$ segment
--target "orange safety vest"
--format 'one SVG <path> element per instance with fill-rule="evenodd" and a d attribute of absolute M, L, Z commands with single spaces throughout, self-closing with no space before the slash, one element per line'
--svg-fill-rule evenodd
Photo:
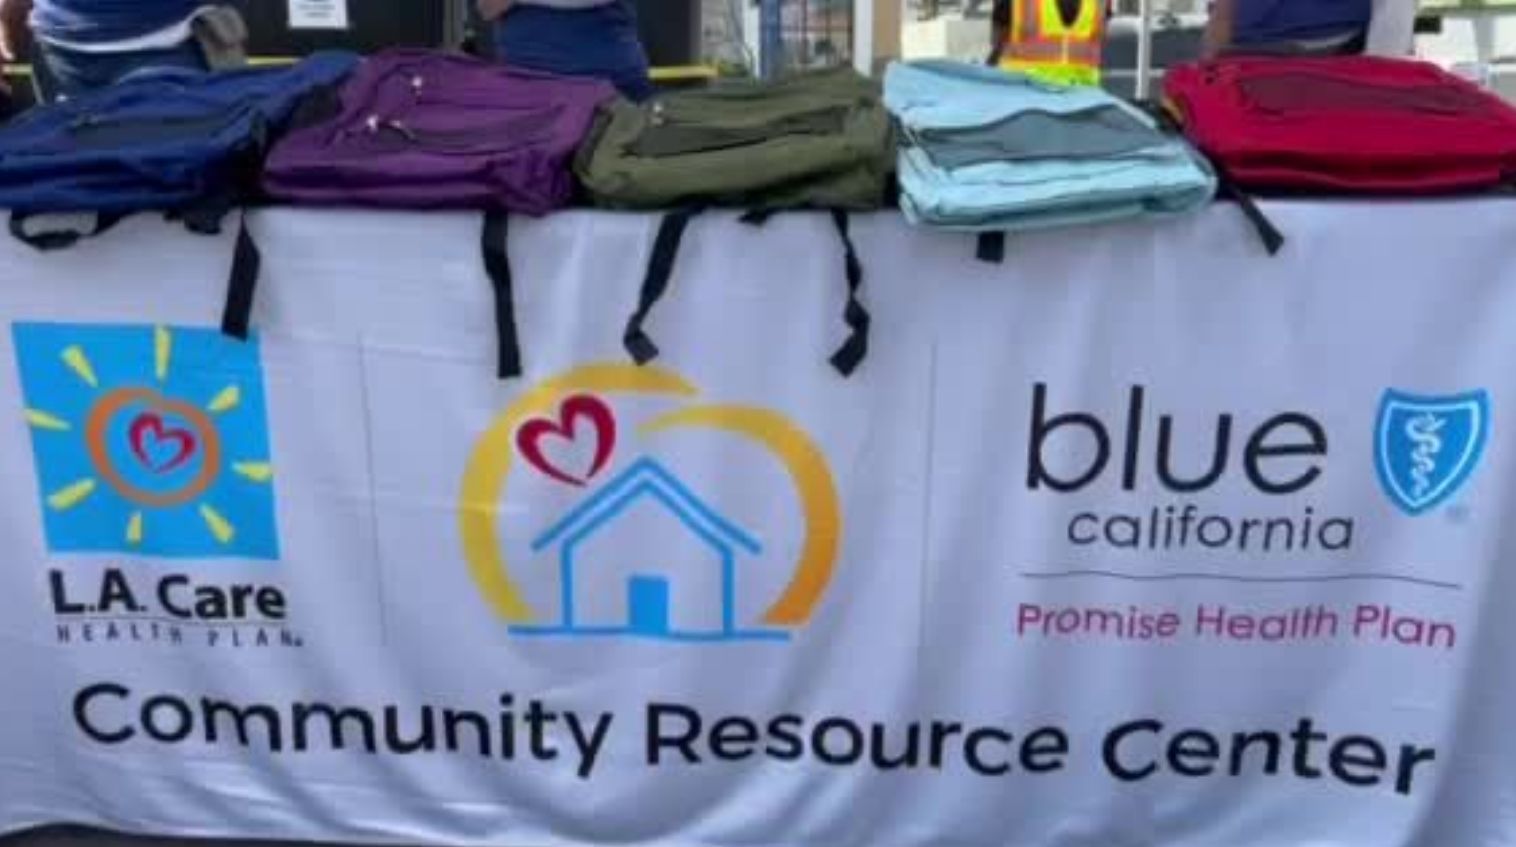
<path fill-rule="evenodd" d="M 1000 61 L 1002 67 L 1061 83 L 1095 85 L 1099 83 L 1106 18 L 1104 0 L 1077 0 L 1078 11 L 1071 21 L 1063 16 L 1060 0 L 1011 0 L 1011 19 Z"/>

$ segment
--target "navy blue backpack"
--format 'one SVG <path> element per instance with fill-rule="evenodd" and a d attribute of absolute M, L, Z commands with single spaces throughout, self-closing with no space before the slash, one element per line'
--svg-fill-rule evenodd
<path fill-rule="evenodd" d="M 40 249 L 58 249 L 107 230 L 127 214 L 158 210 L 179 217 L 194 231 L 217 233 L 222 217 L 257 187 L 261 164 L 275 128 L 288 119 L 307 95 L 337 85 L 360 61 L 356 55 L 332 52 L 313 55 L 293 67 L 275 70 L 257 69 L 203 74 L 166 69 L 58 103 L 35 108 L 0 129 L 0 209 L 11 209 L 11 234 Z M 40 213 L 96 213 L 92 231 L 58 230 L 29 233 L 26 220 Z"/>

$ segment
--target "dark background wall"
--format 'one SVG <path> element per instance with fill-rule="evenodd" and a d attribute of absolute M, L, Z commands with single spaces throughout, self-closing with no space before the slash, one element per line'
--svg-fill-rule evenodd
<path fill-rule="evenodd" d="M 350 31 L 289 30 L 287 26 L 288 3 L 265 0 L 239 0 L 238 5 L 248 22 L 251 36 L 250 52 L 256 55 L 302 55 L 314 50 L 338 48 L 370 52 L 389 46 L 433 47 L 443 45 L 448 39 L 449 3 L 457 4 L 459 0 L 348 0 Z"/>
<path fill-rule="evenodd" d="M 701 0 L 636 0 L 642 37 L 653 65 L 687 65 L 696 63 L 699 59 L 701 40 Z"/>

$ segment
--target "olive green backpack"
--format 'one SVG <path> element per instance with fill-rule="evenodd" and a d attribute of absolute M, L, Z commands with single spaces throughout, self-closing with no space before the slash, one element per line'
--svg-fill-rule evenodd
<path fill-rule="evenodd" d="M 848 212 L 879 209 L 888 202 L 895 165 L 894 133 L 877 84 L 847 67 L 792 76 L 775 82 L 729 81 L 704 89 L 666 94 L 639 106 L 621 100 L 606 104 L 576 161 L 575 171 L 597 206 L 617 209 L 668 210 L 658 234 L 637 310 L 629 322 L 625 339 L 628 351 L 639 364 L 653 360 L 659 352 L 642 328 L 648 313 L 667 289 L 683 233 L 692 218 L 711 207 L 746 210 L 745 221 L 758 224 L 774 213 L 793 210 L 829 211 L 843 243 L 849 295 L 845 318 L 852 334 L 831 361 L 840 372 L 850 375 L 867 355 L 869 316 L 859 298 L 863 272 L 849 234 Z"/>

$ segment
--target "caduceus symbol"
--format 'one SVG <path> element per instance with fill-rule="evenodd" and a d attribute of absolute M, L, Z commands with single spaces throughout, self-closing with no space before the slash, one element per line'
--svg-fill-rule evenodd
<path fill-rule="evenodd" d="M 1411 455 L 1413 465 L 1411 472 L 1413 483 L 1413 497 L 1422 498 L 1432 486 L 1431 475 L 1437 468 L 1436 459 L 1442 450 L 1443 442 L 1439 434 L 1445 423 L 1444 419 L 1430 412 L 1424 412 L 1407 422 L 1404 433 L 1415 445 Z"/>

